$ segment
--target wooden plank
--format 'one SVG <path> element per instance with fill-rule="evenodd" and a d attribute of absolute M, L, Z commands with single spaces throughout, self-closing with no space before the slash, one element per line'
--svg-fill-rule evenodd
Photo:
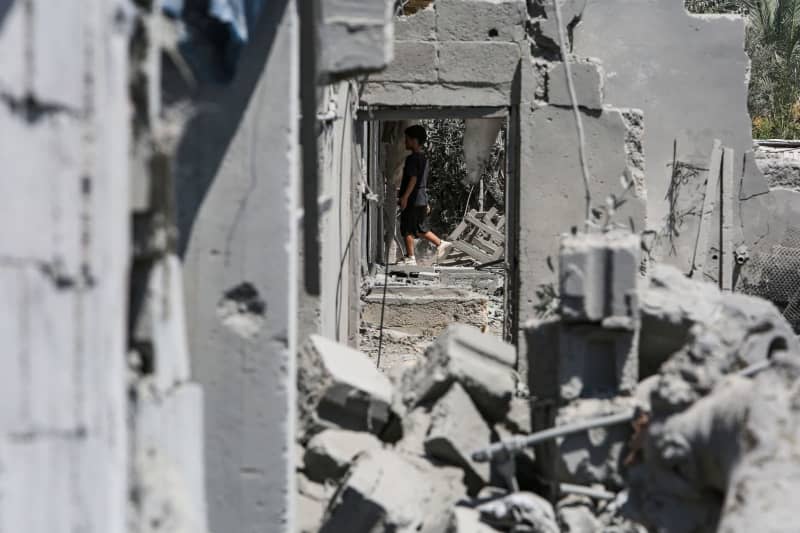
<path fill-rule="evenodd" d="M 453 244 L 454 248 L 463 252 L 479 262 L 488 262 L 494 259 L 492 255 L 487 254 L 473 245 L 460 241 L 454 241 Z"/>
<path fill-rule="evenodd" d="M 721 184 L 721 212 L 720 267 L 720 286 L 722 290 L 730 292 L 733 288 L 733 267 L 735 260 L 733 253 L 734 197 L 734 150 L 726 147 L 723 152 Z"/>
<path fill-rule="evenodd" d="M 707 177 L 706 186 L 696 244 L 695 248 L 692 269 L 689 276 L 693 276 L 697 272 L 701 276 L 704 271 L 705 263 L 708 255 L 709 237 L 711 229 L 711 219 L 714 212 L 722 167 L 722 158 L 723 154 L 720 141 L 716 139 L 713 144 L 710 158 L 709 169 Z"/>
<path fill-rule="evenodd" d="M 465 218 L 466 221 L 472 224 L 491 236 L 496 238 L 504 243 L 505 237 L 504 233 L 499 231 L 494 227 L 479 220 L 475 217 L 470 214 L 468 214 Z"/>

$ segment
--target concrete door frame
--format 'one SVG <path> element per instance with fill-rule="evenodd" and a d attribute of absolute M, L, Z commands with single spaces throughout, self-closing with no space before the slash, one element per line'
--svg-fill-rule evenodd
<path fill-rule="evenodd" d="M 434 107 L 416 106 L 374 106 L 364 107 L 359 110 L 358 119 L 362 124 L 377 123 L 383 121 L 389 121 L 423 119 L 454 119 L 503 118 L 506 122 L 506 177 L 505 196 L 506 234 L 505 245 L 504 328 L 503 339 L 517 346 L 519 319 L 517 309 L 518 295 L 518 236 L 520 177 L 519 124 L 519 108 L 515 105 L 481 107 L 467 106 L 438 106 Z M 376 128 L 369 128 L 369 132 L 362 148 L 369 152 L 368 160 L 373 161 L 372 152 L 375 148 Z M 371 163 L 368 167 L 368 182 L 371 183 L 376 170 Z M 383 234 L 383 228 L 379 224 L 379 231 Z"/>

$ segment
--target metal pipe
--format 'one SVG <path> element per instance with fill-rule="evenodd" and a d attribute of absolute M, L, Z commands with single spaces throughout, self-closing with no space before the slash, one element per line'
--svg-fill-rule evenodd
<path fill-rule="evenodd" d="M 539 443 L 570 434 L 585 431 L 594 428 L 620 424 L 632 421 L 635 416 L 635 409 L 629 409 L 620 413 L 581 421 L 552 428 L 534 433 L 526 437 L 514 437 L 508 440 L 495 443 L 484 449 L 476 451 L 471 455 L 475 462 L 487 462 L 497 455 L 512 453 Z"/>

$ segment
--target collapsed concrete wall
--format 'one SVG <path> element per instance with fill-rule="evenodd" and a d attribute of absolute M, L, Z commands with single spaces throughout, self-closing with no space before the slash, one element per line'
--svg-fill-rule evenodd
<path fill-rule="evenodd" d="M 126 531 L 129 456 L 126 422 L 125 316 L 130 245 L 128 159 L 130 144 L 128 85 L 128 40 L 131 22 L 120 1 L 86 0 L 77 7 L 66 3 L 9 1 L 0 4 L 0 158 L 4 166 L 0 186 L 2 205 L 0 212 L 0 336 L 4 345 L 1 367 L 5 380 L 0 397 L 0 530 L 37 532 L 76 531 L 119 533 Z"/>

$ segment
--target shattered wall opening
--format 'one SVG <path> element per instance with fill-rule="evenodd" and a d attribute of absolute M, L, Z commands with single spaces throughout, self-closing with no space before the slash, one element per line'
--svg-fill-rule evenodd
<path fill-rule="evenodd" d="M 504 108 L 475 108 L 441 107 L 433 108 L 383 107 L 370 109 L 362 114 L 367 124 L 367 155 L 370 188 L 379 192 L 377 200 L 369 209 L 366 240 L 374 244 L 367 249 L 366 262 L 372 265 L 362 295 L 360 348 L 375 359 L 381 351 L 381 367 L 386 369 L 399 365 L 409 366 L 418 363 L 426 347 L 451 322 L 464 322 L 503 339 L 512 330 L 507 311 L 511 301 L 507 296 L 511 251 L 506 207 L 515 178 L 513 161 L 509 160 L 509 110 Z M 432 231 L 453 246 L 443 255 L 426 239 L 415 239 L 415 266 L 401 265 L 407 247 L 401 232 L 398 194 L 406 155 L 404 130 L 413 123 L 428 128 L 428 142 L 424 150 L 429 169 L 428 193 L 431 209 L 429 219 Z"/>

